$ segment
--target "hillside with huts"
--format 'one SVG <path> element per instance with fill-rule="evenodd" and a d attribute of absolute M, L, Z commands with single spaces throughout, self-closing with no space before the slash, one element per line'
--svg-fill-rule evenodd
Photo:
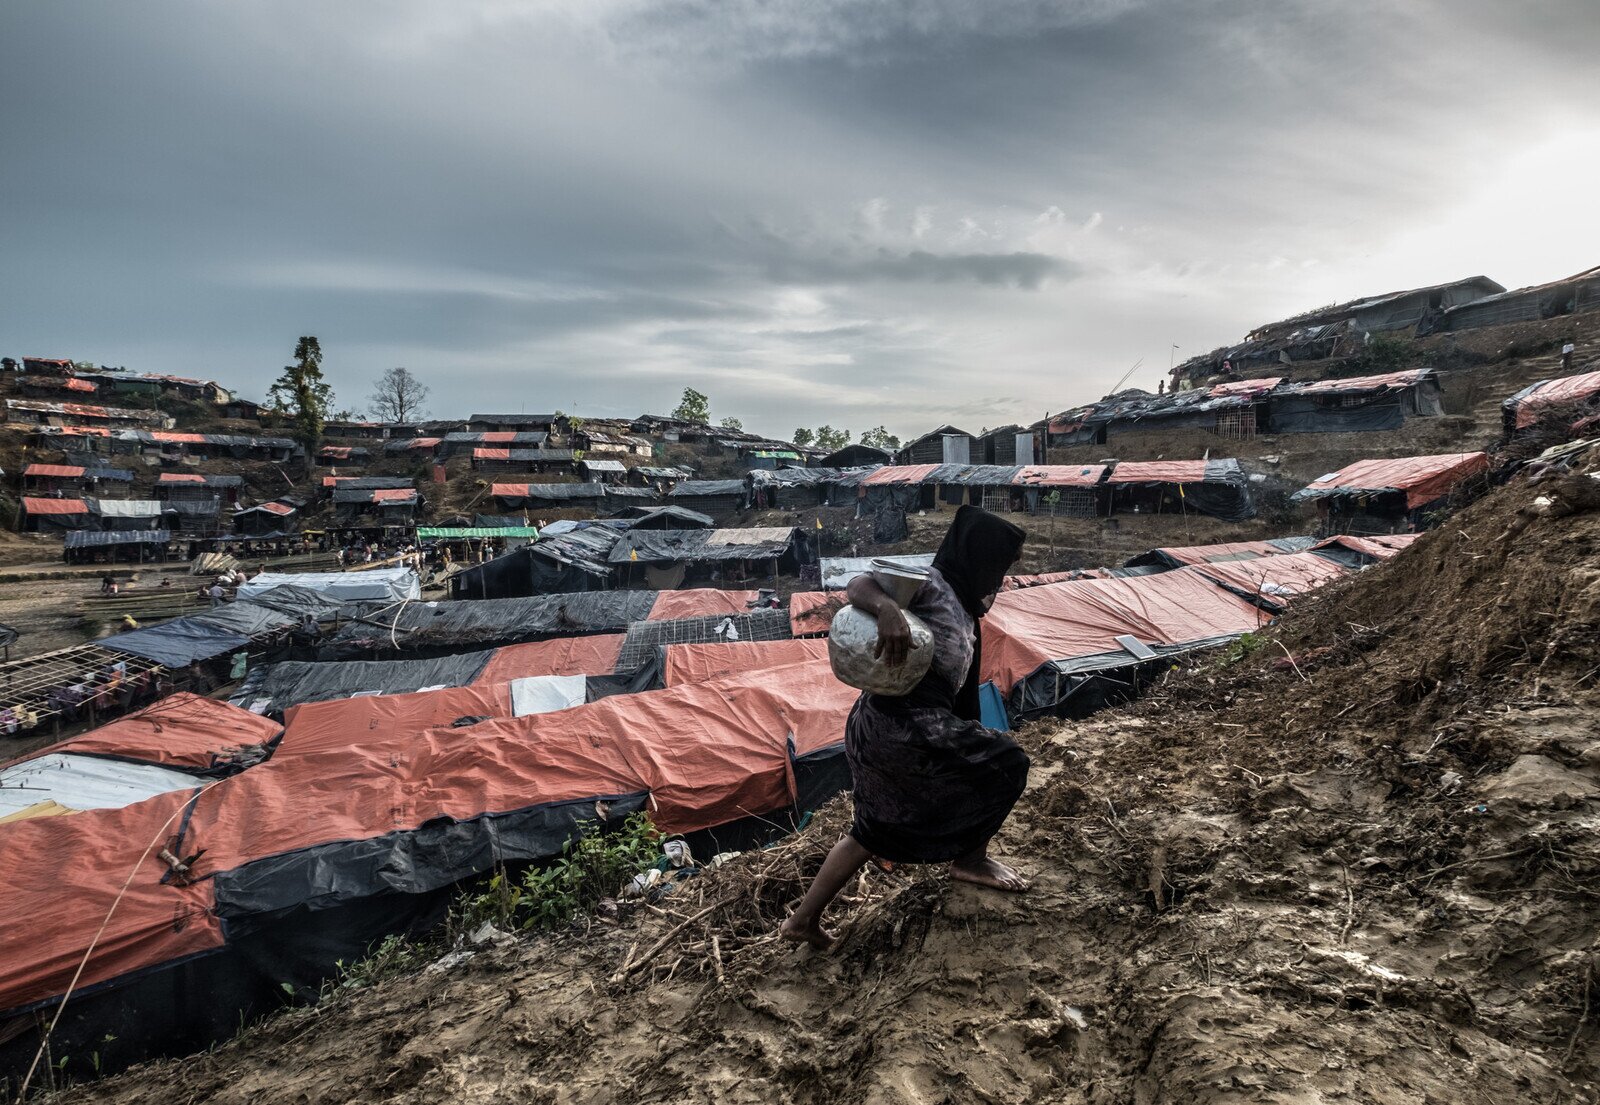
<path fill-rule="evenodd" d="M 1596 1080 L 1600 776 L 1596 730 L 1600 530 L 1600 268 L 1534 287 L 1510 290 L 1483 276 L 1359 298 L 1262 325 L 1154 382 L 1089 401 L 1063 379 L 1060 410 L 1027 425 L 975 426 L 964 411 L 906 441 L 794 443 L 670 412 L 623 417 L 488 412 L 402 422 L 328 418 L 316 433 L 225 383 L 28 356 L 1 360 L 0 831 L 10 891 L 0 901 L 0 1081 L 11 1098 L 187 1100 L 680 1100 L 690 1080 L 729 1088 L 719 1100 L 1153 1100 L 1152 1089 L 1218 1101 L 1224 1084 L 1278 1090 L 1314 1069 L 1328 1101 L 1363 1082 L 1371 1100 L 1586 1100 Z M 1026 548 L 982 624 L 982 720 L 1015 733 L 1036 766 L 1005 848 L 1084 861 L 1042 868 L 1021 904 L 978 896 L 931 871 L 871 866 L 846 896 L 840 954 L 806 974 L 771 934 L 849 816 L 842 727 L 858 693 L 832 675 L 827 634 L 852 579 L 890 564 L 928 565 L 955 511 L 971 504 L 1026 529 Z M 929 1085 L 904 1084 L 935 1023 L 964 1040 Z"/>

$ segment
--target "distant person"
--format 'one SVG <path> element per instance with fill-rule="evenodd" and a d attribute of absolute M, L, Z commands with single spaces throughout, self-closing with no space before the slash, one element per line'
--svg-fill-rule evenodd
<path fill-rule="evenodd" d="M 212 584 L 207 593 L 210 600 L 210 605 L 214 608 L 219 607 L 223 602 L 225 591 L 220 579 Z"/>
<path fill-rule="evenodd" d="M 1028 888 L 1024 878 L 1010 866 L 988 857 L 988 847 L 1026 786 L 1029 758 L 1008 735 L 980 723 L 981 640 L 978 627 L 1024 545 L 1023 529 L 971 505 L 960 507 L 924 583 L 908 606 L 934 633 L 934 657 L 928 673 L 907 696 L 863 694 L 853 708 L 845 726 L 845 752 L 852 774 L 855 815 L 850 832 L 835 845 L 796 910 L 779 928 L 782 938 L 826 949 L 833 937 L 821 926 L 822 911 L 872 857 L 898 863 L 949 863 L 951 878 L 1014 893 Z M 878 654 L 890 667 L 905 663 L 911 633 L 899 605 L 867 574 L 852 579 L 846 594 L 850 603 L 878 620 Z"/>
<path fill-rule="evenodd" d="M 103 575 L 101 582 L 101 594 L 113 594 L 115 590 L 115 580 L 110 572 Z"/>
<path fill-rule="evenodd" d="M 1562 347 L 1560 357 L 1560 367 L 1563 372 L 1569 372 L 1572 366 L 1572 361 L 1575 350 L 1575 344 L 1572 342 L 1567 342 Z"/>

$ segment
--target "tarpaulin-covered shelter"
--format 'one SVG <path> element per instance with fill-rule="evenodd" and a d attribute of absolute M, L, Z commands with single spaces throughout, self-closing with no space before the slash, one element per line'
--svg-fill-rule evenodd
<path fill-rule="evenodd" d="M 1253 559 L 1260 557 L 1305 551 L 1317 542 L 1310 535 L 1257 541 L 1221 543 L 1195 546 L 1161 547 L 1131 558 L 1124 563 L 1129 567 L 1156 566 L 1164 568 L 1178 568 L 1191 565 Z"/>
<path fill-rule="evenodd" d="M 630 531 L 661 529 L 683 530 L 716 528 L 715 520 L 710 516 L 676 506 L 629 508 L 625 515 L 628 519 L 628 527 Z"/>
<path fill-rule="evenodd" d="M 71 564 L 89 563 L 101 560 L 126 560 L 142 563 L 166 560 L 167 547 L 172 535 L 168 529 L 115 531 L 73 530 L 65 533 L 63 558 L 65 562 Z"/>
<path fill-rule="evenodd" d="M 1315 551 L 1302 551 L 1249 559 L 1235 559 L 1201 563 L 1183 570 L 1197 573 L 1272 614 L 1282 613 L 1292 600 L 1348 573 L 1350 569 L 1335 558 L 1326 557 Z"/>
<path fill-rule="evenodd" d="M 226 773 L 258 760 L 275 745 L 282 732 L 280 724 L 213 699 L 179 691 L 150 706 L 111 721 L 77 737 L 49 746 L 47 752 L 82 756 L 97 756 L 119 761 L 143 763 L 202 773 Z"/>
<path fill-rule="evenodd" d="M 1182 513 L 1192 511 L 1219 517 L 1229 521 L 1240 521 L 1253 517 L 1255 512 L 1246 477 L 1235 458 L 1210 460 L 1117 462 L 1105 482 L 1109 491 L 1107 514 L 1120 510 L 1150 513 Z"/>
<path fill-rule="evenodd" d="M 235 534 L 246 537 L 262 537 L 282 533 L 295 524 L 294 520 L 299 508 L 292 502 L 280 499 L 237 510 L 231 515 Z"/>
<path fill-rule="evenodd" d="M 289 438 L 231 434 L 213 434 L 167 430 L 114 430 L 109 436 L 109 450 L 114 453 L 133 455 L 157 455 L 170 460 L 188 456 L 200 458 L 262 459 L 281 462 L 303 452 L 298 443 Z"/>
<path fill-rule="evenodd" d="M 795 638 L 824 636 L 828 633 L 833 616 L 848 602 L 844 590 L 797 592 L 789 596 L 788 605 L 791 633 Z"/>
<path fill-rule="evenodd" d="M 1600 371 L 1538 381 L 1523 389 L 1504 401 L 1503 410 L 1505 429 L 1508 436 L 1532 426 L 1552 407 L 1579 408 L 1572 421 L 1577 421 L 1587 410 L 1600 402 Z"/>
<path fill-rule="evenodd" d="M 629 469 L 627 475 L 628 482 L 636 486 L 649 487 L 664 492 L 683 480 L 691 479 L 695 476 L 690 470 L 678 467 L 648 466 L 641 465 Z"/>
<path fill-rule="evenodd" d="M 73 402 L 53 402 L 12 399 L 6 400 L 7 421 L 58 426 L 84 425 L 109 428 L 123 426 L 167 427 L 173 425 L 173 418 L 156 411 L 129 409 L 92 405 Z"/>
<path fill-rule="evenodd" d="M 443 437 L 425 436 L 388 440 L 382 448 L 386 456 L 430 456 L 442 445 Z"/>
<path fill-rule="evenodd" d="M 22 528 L 24 532 L 50 533 L 71 530 L 98 528 L 87 502 L 80 498 L 54 498 L 25 496 L 21 499 L 22 513 Z"/>
<path fill-rule="evenodd" d="M 574 453 L 570 449 L 476 446 L 472 449 L 471 466 L 476 470 L 516 470 L 532 472 L 570 471 L 574 463 Z"/>
<path fill-rule="evenodd" d="M 491 486 L 491 493 L 500 507 L 505 510 L 535 509 L 539 508 L 556 509 L 571 507 L 598 510 L 606 497 L 607 490 L 603 485 L 586 483 L 521 483 L 497 482 Z"/>
<path fill-rule="evenodd" d="M 773 470 L 752 470 L 748 476 L 752 504 L 758 509 L 803 509 L 825 505 L 845 506 L 853 504 L 857 496 L 857 487 L 870 469 L 847 470 L 811 467 Z"/>
<path fill-rule="evenodd" d="M 262 572 L 239 586 L 237 596 L 240 600 L 248 600 L 282 586 L 291 586 L 305 589 L 341 603 L 363 601 L 384 604 L 421 599 L 420 579 L 411 568 L 394 567 L 341 572 Z"/>
<path fill-rule="evenodd" d="M 931 566 L 935 553 L 899 554 L 880 557 L 825 557 L 820 560 L 820 577 L 823 590 L 843 590 L 855 576 L 870 572 L 873 568 L 874 561 L 880 560 L 891 564 L 915 568 L 926 568 Z"/>
<path fill-rule="evenodd" d="M 1331 557 L 1352 567 L 1362 567 L 1388 559 L 1408 547 L 1423 535 L 1411 533 L 1407 534 L 1347 535 L 1335 535 L 1317 543 L 1314 547 L 1321 555 Z"/>
<path fill-rule="evenodd" d="M 613 585 L 615 573 L 607 558 L 627 525 L 619 520 L 577 523 L 573 528 L 553 533 L 548 526 L 536 543 L 515 548 L 484 563 L 461 570 L 451 577 L 451 595 L 458 599 L 494 599 L 606 590 Z"/>
<path fill-rule="evenodd" d="M 1280 385 L 1268 397 L 1269 427 L 1274 432 L 1342 432 L 1398 429 L 1407 417 L 1437 416 L 1442 413 L 1439 378 L 1433 369 L 1417 369 L 1372 376 L 1340 378 Z"/>
<path fill-rule="evenodd" d="M 901 466 L 908 466 L 951 464 L 968 464 L 973 463 L 975 439 L 974 435 L 950 425 L 943 425 L 909 442 L 896 453 L 896 460 Z"/>
<path fill-rule="evenodd" d="M 1422 456 L 1363 460 L 1321 477 L 1291 496 L 1294 501 L 1315 501 L 1329 532 L 1383 532 L 1425 524 L 1424 513 L 1437 508 L 1457 485 L 1489 470 L 1488 456 L 1483 451 Z"/>
<path fill-rule="evenodd" d="M 662 678 L 664 687 L 673 687 L 697 683 L 732 675 L 827 659 L 827 643 L 824 639 L 796 640 L 670 644 L 665 646 Z"/>
<path fill-rule="evenodd" d="M 623 631 L 634 622 L 647 620 L 657 598 L 654 591 L 601 591 L 502 599 L 413 602 L 371 618 L 349 622 L 325 640 L 322 652 L 326 659 L 398 655 L 435 656 L 468 649 L 480 649 L 548 638 Z"/>
<path fill-rule="evenodd" d="M 420 498 L 416 488 L 362 489 L 340 485 L 335 487 L 332 494 L 337 524 L 358 528 L 369 527 L 405 527 L 413 524 Z"/>
<path fill-rule="evenodd" d="M 1510 290 L 1498 289 L 1496 293 L 1450 307 L 1439 316 L 1425 319 L 1418 326 L 1419 334 L 1461 330 L 1554 318 L 1600 308 L 1600 266 L 1556 281 Z"/>
<path fill-rule="evenodd" d="M 815 562 L 815 544 L 803 530 L 793 527 L 755 527 L 707 530 L 628 530 L 611 549 L 608 559 L 625 583 L 642 583 L 663 590 L 676 590 L 687 580 L 746 578 L 768 574 L 797 573 L 801 566 Z"/>
<path fill-rule="evenodd" d="M 790 636 L 788 612 L 780 609 L 763 608 L 744 612 L 658 621 L 641 621 L 629 626 L 617 663 L 618 671 L 631 671 L 660 660 L 662 647 L 673 644 L 722 643 L 789 640 Z"/>
<path fill-rule="evenodd" d="M 270 759 L 230 777 L 159 794 L 131 805 L 0 825 L 0 847 L 15 858 L 0 907 L 0 930 L 30 954 L 0 959 L 1 1065 L 23 1067 L 37 1046 L 41 1020 L 77 975 L 77 987 L 51 1046 L 109 1071 L 150 1055 L 193 1048 L 234 1033 L 240 1020 L 281 1005 L 283 988 L 308 988 L 387 932 L 417 932 L 438 918 L 454 884 L 504 864 L 550 857 L 597 815 L 617 819 L 647 807 L 663 831 L 713 833 L 697 851 L 716 852 L 726 827 L 757 817 L 787 825 L 839 788 L 838 736 L 856 692 L 834 680 L 825 663 L 811 663 L 640 694 L 616 696 L 568 710 L 473 725 L 397 731 L 330 724 L 330 736 L 298 752 L 292 731 Z M 146 843 L 163 838 L 175 845 L 169 854 L 198 857 L 179 874 Z"/>
<path fill-rule="evenodd" d="M 244 479 L 238 475 L 217 475 L 183 472 L 163 472 L 158 477 L 154 493 L 157 499 L 170 502 L 187 501 L 216 500 L 230 506 L 236 504 Z"/>
<path fill-rule="evenodd" d="M 862 478 L 859 485 L 858 496 L 867 510 L 887 509 L 906 510 L 932 509 L 936 504 L 935 489 L 928 479 L 942 466 L 936 463 L 924 464 L 901 464 L 875 469 Z"/>
<path fill-rule="evenodd" d="M 370 451 L 364 447 L 349 446 L 325 445 L 319 448 L 316 458 L 318 464 L 359 464 L 367 462 L 370 458 Z"/>
<path fill-rule="evenodd" d="M 666 493 L 669 504 L 679 506 L 702 514 L 725 515 L 742 509 L 746 501 L 746 483 L 742 480 L 681 480 Z"/>
<path fill-rule="evenodd" d="M 1134 578 L 1086 580 L 1002 592 L 982 624 L 984 677 L 1007 695 L 1013 715 L 1031 716 L 1049 712 L 1082 717 L 1112 700 L 1127 697 L 1160 667 L 1160 660 L 1184 651 L 1219 644 L 1264 625 L 1271 615 L 1190 568 Z"/>

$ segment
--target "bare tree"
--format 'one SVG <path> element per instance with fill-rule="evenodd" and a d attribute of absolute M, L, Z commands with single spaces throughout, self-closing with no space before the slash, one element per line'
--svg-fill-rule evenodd
<path fill-rule="evenodd" d="M 369 398 L 373 413 L 377 420 L 388 422 L 412 422 L 422 417 L 426 414 L 425 405 L 430 389 L 420 381 L 404 367 L 397 367 L 388 371 L 379 379 L 376 389 Z"/>

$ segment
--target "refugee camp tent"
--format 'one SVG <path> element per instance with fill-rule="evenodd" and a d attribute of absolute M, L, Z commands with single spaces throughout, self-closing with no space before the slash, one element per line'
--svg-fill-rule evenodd
<path fill-rule="evenodd" d="M 617 632 L 648 618 L 657 598 L 654 591 L 605 591 L 497 599 L 409 603 L 384 613 L 381 618 L 349 622 L 325 639 L 320 654 L 324 660 L 392 655 L 429 656 L 562 636 Z"/>
<path fill-rule="evenodd" d="M 1283 612 L 1294 599 L 1350 572 L 1334 558 L 1325 557 L 1314 551 L 1302 551 L 1262 557 L 1204 562 L 1180 570 L 1200 574 L 1236 595 L 1274 615 Z"/>
<path fill-rule="evenodd" d="M 59 532 L 67 530 L 96 528 L 87 502 L 79 498 L 49 498 L 24 496 L 21 501 L 23 516 L 23 528 L 25 532 Z"/>
<path fill-rule="evenodd" d="M 618 521 L 598 521 L 545 527 L 536 543 L 515 548 L 482 564 L 465 568 L 451 576 L 451 594 L 456 599 L 495 599 L 606 590 L 613 585 L 614 571 L 606 558 L 627 525 Z"/>
<path fill-rule="evenodd" d="M 687 685 L 736 674 L 781 667 L 797 663 L 828 659 L 826 640 L 796 640 L 670 644 L 664 647 L 662 682 L 667 687 Z"/>
<path fill-rule="evenodd" d="M 1268 421 L 1272 432 L 1341 432 L 1397 429 L 1407 417 L 1436 416 L 1442 413 L 1439 378 L 1433 369 L 1418 369 L 1371 376 L 1328 379 L 1311 382 L 1281 384 L 1268 395 Z"/>
<path fill-rule="evenodd" d="M 179 691 L 151 705 L 100 726 L 80 736 L 49 746 L 49 752 L 87 757 L 96 755 L 114 760 L 166 766 L 192 772 L 226 772 L 260 760 L 276 743 L 282 731 L 280 724 L 199 695 Z"/>
<path fill-rule="evenodd" d="M 1012 715 L 1033 716 L 1048 712 L 1081 717 L 1112 700 L 1128 696 L 1155 671 L 1162 659 L 1186 650 L 1217 645 L 1266 624 L 1269 614 L 1196 572 L 1185 570 L 1123 579 L 1084 580 L 1001 592 L 982 624 L 984 677 L 1007 695 Z"/>
<path fill-rule="evenodd" d="M 753 816 L 793 825 L 819 772 L 812 764 L 838 761 L 839 733 L 856 692 L 833 679 L 825 663 L 810 663 L 604 700 L 555 713 L 398 733 L 361 727 L 366 705 L 355 699 L 344 743 L 297 752 L 289 736 L 270 760 L 225 779 L 169 790 L 132 805 L 0 824 L 0 845 L 11 858 L 7 894 L 0 897 L 0 931 L 29 954 L 0 958 L 0 1066 L 23 1067 L 37 1046 L 41 1019 L 75 978 L 77 987 L 51 1046 L 110 1071 L 172 1046 L 191 1048 L 234 1033 L 240 1021 L 282 1004 L 284 987 L 314 989 L 339 960 L 352 961 L 385 932 L 414 932 L 439 916 L 451 886 L 502 864 L 550 857 L 597 815 L 617 820 L 648 806 L 658 827 L 670 832 L 712 831 Z M 195 865 L 179 874 L 146 843 L 167 837 Z"/>
<path fill-rule="evenodd" d="M 1109 493 L 1108 514 L 1119 509 L 1159 513 L 1193 511 L 1233 521 L 1241 521 L 1253 517 L 1255 512 L 1246 477 L 1235 458 L 1185 461 L 1118 462 L 1107 478 Z"/>
<path fill-rule="evenodd" d="M 618 671 L 630 671 L 661 660 L 661 647 L 672 644 L 715 643 L 788 640 L 790 636 L 788 612 L 780 609 L 764 608 L 744 612 L 660 621 L 639 622 L 629 626 L 617 663 Z"/>
<path fill-rule="evenodd" d="M 1600 401 L 1600 371 L 1537 381 L 1504 401 L 1503 406 L 1505 429 L 1508 436 L 1533 426 L 1545 411 L 1557 406 L 1591 407 Z"/>
<path fill-rule="evenodd" d="M 1305 536 L 1271 539 L 1259 541 L 1223 543 L 1195 546 L 1161 547 L 1131 558 L 1124 562 L 1128 567 L 1153 566 L 1176 568 L 1197 564 L 1253 559 L 1258 557 L 1305 551 L 1316 543 L 1316 538 Z"/>
<path fill-rule="evenodd" d="M 1343 531 L 1370 530 L 1375 532 L 1405 526 L 1415 527 L 1424 524 L 1424 513 L 1438 505 L 1456 485 L 1488 470 L 1488 457 L 1483 451 L 1410 457 L 1360 460 L 1338 471 L 1320 477 L 1291 497 L 1295 501 L 1315 501 L 1329 528 Z"/>
<path fill-rule="evenodd" d="M 421 599 L 421 586 L 417 574 L 409 568 L 393 567 L 344 572 L 261 572 L 240 586 L 236 598 L 251 599 L 276 587 L 289 586 L 304 588 L 342 603 L 358 601 L 388 603 Z"/>
<path fill-rule="evenodd" d="M 1351 535 L 1335 535 L 1317 543 L 1313 548 L 1321 555 L 1332 558 L 1351 567 L 1359 567 L 1389 559 L 1412 544 L 1423 535 L 1416 533 L 1405 534 Z"/>
<path fill-rule="evenodd" d="M 68 563 L 82 563 L 94 561 L 103 555 L 113 559 L 129 559 L 141 562 L 166 560 L 167 547 L 172 535 L 168 529 L 116 531 L 75 530 L 64 533 L 64 560 Z"/>
<path fill-rule="evenodd" d="M 670 504 L 704 514 L 716 515 L 732 513 L 743 508 L 746 500 L 746 486 L 744 480 L 681 480 L 667 492 L 667 499 Z"/>

